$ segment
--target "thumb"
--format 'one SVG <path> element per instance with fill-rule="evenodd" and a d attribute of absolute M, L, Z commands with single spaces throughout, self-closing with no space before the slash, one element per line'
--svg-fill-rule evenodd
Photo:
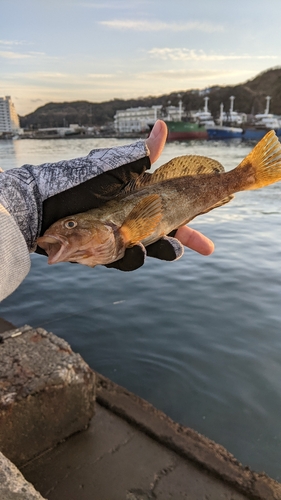
<path fill-rule="evenodd" d="M 147 140 L 146 139 L 146 144 L 150 152 L 150 158 L 151 164 L 155 162 L 160 156 L 164 147 L 167 137 L 167 126 L 163 120 L 157 120 Z"/>

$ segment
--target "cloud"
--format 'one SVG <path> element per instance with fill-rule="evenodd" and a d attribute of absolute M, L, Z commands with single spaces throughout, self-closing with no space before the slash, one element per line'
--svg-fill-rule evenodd
<path fill-rule="evenodd" d="M 14 40 L 0 40 L 0 45 L 10 46 L 13 45 L 21 45 L 28 44 L 28 43 L 24 41 Z"/>
<path fill-rule="evenodd" d="M 208 33 L 218 32 L 224 31 L 223 26 L 209 23 L 207 22 L 200 22 L 196 21 L 185 23 L 169 23 L 160 21 L 132 20 L 113 20 L 109 21 L 101 21 L 99 24 L 115 29 L 124 29 L 142 31 L 172 31 L 176 32 L 185 31 L 200 31 Z"/>
<path fill-rule="evenodd" d="M 135 1 L 133 2 L 129 2 L 126 0 L 117 1 L 115 0 L 114 3 L 114 9 L 122 10 L 124 9 L 128 10 L 135 9 L 139 6 L 143 6 L 148 5 L 148 1 L 144 0 Z M 108 9 L 112 10 L 113 6 L 112 2 L 92 2 L 94 3 L 86 2 L 80 2 L 78 7 L 82 7 L 98 9 Z"/>
<path fill-rule="evenodd" d="M 89 74 L 88 76 L 89 78 L 98 79 L 106 78 L 106 79 L 115 77 L 115 75 L 114 74 L 110 74 L 102 73 L 100 74 L 96 73 L 94 74 Z"/>
<path fill-rule="evenodd" d="M 7 51 L 0 51 L 0 58 L 11 59 L 23 59 L 30 58 L 33 56 L 30 54 L 22 54 L 17 52 Z"/>
<path fill-rule="evenodd" d="M 182 61 L 194 60 L 192 61 L 221 61 L 230 60 L 263 59 L 277 59 L 279 56 L 269 55 L 255 55 L 255 56 L 248 54 L 220 54 L 212 53 L 208 54 L 201 50 L 196 51 L 196 50 L 184 48 L 154 48 L 148 51 L 148 53 L 151 57 L 167 60 Z"/>
<path fill-rule="evenodd" d="M 24 53 L 12 51 L 0 51 L 0 58 L 9 59 L 34 59 L 39 58 L 41 61 L 44 57 L 44 60 L 50 60 L 55 61 L 59 59 L 58 57 L 54 56 L 49 56 L 42 52 L 35 51 L 31 51 Z"/>
<path fill-rule="evenodd" d="M 241 77 L 248 75 L 249 71 L 247 70 L 235 70 L 231 71 L 225 70 L 207 70 L 209 69 L 197 70 L 190 69 L 184 70 L 166 70 L 140 73 L 137 75 L 139 79 L 148 80 L 158 80 L 162 81 L 167 80 L 178 80 L 183 82 L 197 80 L 202 80 L 217 79 L 225 76 L 234 78 Z"/>
<path fill-rule="evenodd" d="M 30 72 L 18 73 L 14 73 L 13 78 L 15 78 L 22 81 L 22 82 L 30 80 L 34 82 L 42 81 L 45 85 L 47 81 L 48 82 L 53 82 L 59 83 L 60 81 L 65 83 L 65 81 L 72 82 L 75 78 L 77 83 L 79 79 L 78 75 L 67 73 L 56 72 L 40 71 L 28 71 Z"/>

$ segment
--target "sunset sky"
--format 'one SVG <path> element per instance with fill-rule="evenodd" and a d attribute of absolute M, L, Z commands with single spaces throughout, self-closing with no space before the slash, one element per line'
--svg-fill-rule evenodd
<path fill-rule="evenodd" d="M 203 1 L 173 0 L 0 0 L 0 97 L 10 94 L 20 115 L 24 115 L 51 101 L 57 102 L 79 100 L 97 102 L 118 98 L 141 97 L 210 86 L 241 83 L 253 78 L 262 71 L 281 65 L 280 34 L 281 0 L 209 0 Z"/>

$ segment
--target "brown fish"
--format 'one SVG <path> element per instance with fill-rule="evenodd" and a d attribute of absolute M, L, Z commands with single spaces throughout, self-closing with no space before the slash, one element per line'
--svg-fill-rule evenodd
<path fill-rule="evenodd" d="M 93 267 L 99 264 L 108 264 L 122 258 L 127 248 L 141 242 L 145 247 L 175 229 L 186 224 L 197 216 L 229 202 L 235 192 L 246 190 L 258 189 L 281 180 L 281 145 L 276 136 L 274 131 L 270 131 L 255 147 L 249 155 L 233 170 L 226 172 L 218 161 L 206 157 L 193 155 L 174 158 L 151 174 L 144 174 L 138 178 L 136 182 L 128 185 L 119 195 L 99 208 L 61 219 L 53 224 L 37 241 L 38 245 L 47 252 L 49 264 L 71 261 Z"/>

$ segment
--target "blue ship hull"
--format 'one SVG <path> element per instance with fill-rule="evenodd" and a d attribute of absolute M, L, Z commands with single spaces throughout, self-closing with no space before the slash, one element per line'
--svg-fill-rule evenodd
<path fill-rule="evenodd" d="M 259 140 L 263 138 L 270 129 L 268 128 L 261 129 L 255 128 L 245 128 L 243 132 L 243 139 L 248 140 Z M 279 137 L 281 137 L 281 128 L 277 128 L 279 129 L 275 129 L 276 135 Z"/>
<path fill-rule="evenodd" d="M 243 132 L 242 128 L 235 127 L 219 126 L 212 126 L 214 127 L 207 128 L 208 138 L 211 139 L 224 139 L 241 138 L 243 133 Z"/>

